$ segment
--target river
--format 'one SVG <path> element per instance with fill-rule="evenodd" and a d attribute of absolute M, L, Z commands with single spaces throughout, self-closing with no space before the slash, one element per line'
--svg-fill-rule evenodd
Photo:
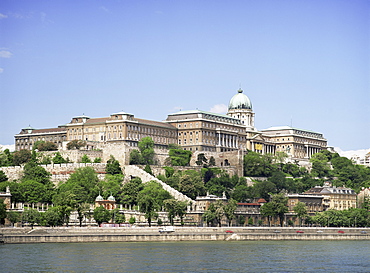
<path fill-rule="evenodd" d="M 370 272 L 370 250 L 369 241 L 232 241 L 200 241 L 198 242 L 159 242 L 75 243 L 20 244 L 8 244 L 0 245 L 0 272 L 154 272 Z"/>

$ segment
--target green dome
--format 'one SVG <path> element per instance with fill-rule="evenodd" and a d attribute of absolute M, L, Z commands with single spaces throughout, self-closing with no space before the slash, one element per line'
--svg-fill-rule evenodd
<path fill-rule="evenodd" d="M 95 201 L 103 201 L 104 200 L 102 196 L 99 194 L 100 195 L 96 197 Z"/>
<path fill-rule="evenodd" d="M 243 90 L 239 89 L 237 94 L 232 97 L 230 101 L 228 109 L 230 110 L 235 109 L 252 109 L 252 105 L 250 100 L 244 93 L 243 95 Z"/>
<path fill-rule="evenodd" d="M 114 197 L 111 195 L 108 197 L 109 202 L 110 201 L 116 201 Z"/>

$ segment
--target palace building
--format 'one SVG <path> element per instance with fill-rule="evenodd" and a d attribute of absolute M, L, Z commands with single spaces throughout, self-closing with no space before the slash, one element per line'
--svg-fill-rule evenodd
<path fill-rule="evenodd" d="M 27 149 L 31 150 L 36 141 L 50 141 L 56 143 L 59 149 L 62 149 L 64 143 L 74 140 L 84 140 L 90 143 L 123 143 L 129 147 L 136 147 L 141 138 L 148 136 L 152 138 L 156 148 L 165 149 L 170 144 L 177 144 L 184 149 L 192 151 L 216 152 L 253 151 L 263 154 L 281 152 L 286 152 L 291 159 L 306 160 L 316 153 L 327 147 L 327 142 L 323 135 L 312 131 L 293 128 L 288 126 L 274 127 L 259 131 L 255 127 L 254 120 L 255 114 L 250 100 L 240 88 L 229 102 L 228 111 L 226 115 L 197 110 L 182 111 L 168 115 L 165 121 L 156 121 L 137 118 L 132 114 L 121 112 L 112 114 L 108 117 L 98 118 L 91 118 L 85 115 L 73 117 L 69 123 L 56 128 L 42 129 L 36 129 L 29 127 L 22 129 L 20 133 L 15 136 L 15 142 L 16 150 Z"/>

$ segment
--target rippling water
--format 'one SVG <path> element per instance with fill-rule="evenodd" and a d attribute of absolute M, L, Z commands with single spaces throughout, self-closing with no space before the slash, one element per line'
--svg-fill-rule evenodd
<path fill-rule="evenodd" d="M 37 244 L 10 244 L 0 245 L 0 272 L 370 272 L 370 249 L 368 241 L 269 241 L 203 242 L 173 242 L 87 243 L 59 243 Z"/>

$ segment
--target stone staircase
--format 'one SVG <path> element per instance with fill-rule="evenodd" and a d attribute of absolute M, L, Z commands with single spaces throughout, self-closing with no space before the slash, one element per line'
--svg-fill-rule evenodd
<path fill-rule="evenodd" d="M 181 193 L 175 189 L 171 187 L 162 181 L 153 176 L 141 169 L 135 165 L 125 165 L 124 167 L 125 177 L 131 176 L 136 177 L 140 177 L 143 183 L 149 182 L 150 181 L 154 181 L 158 183 L 162 186 L 164 190 L 168 191 L 176 200 L 189 202 L 193 201 L 192 199 Z"/>

